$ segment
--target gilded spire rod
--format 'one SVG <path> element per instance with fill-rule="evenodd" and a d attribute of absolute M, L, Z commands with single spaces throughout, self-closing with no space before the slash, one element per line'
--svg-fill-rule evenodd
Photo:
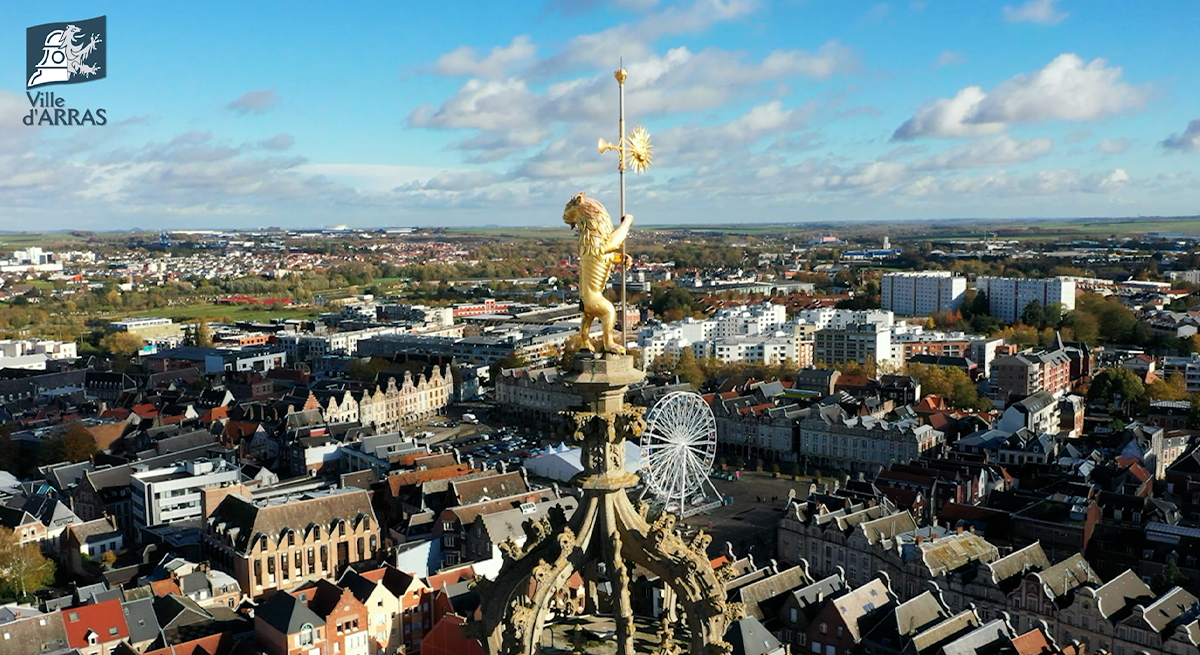
<path fill-rule="evenodd" d="M 618 152 L 619 194 L 619 210 L 622 221 L 626 215 L 626 203 L 625 170 L 631 167 L 635 173 L 641 174 L 650 168 L 652 156 L 652 148 L 648 131 L 640 125 L 627 135 L 625 124 L 625 84 L 629 74 L 622 64 L 613 74 L 619 86 L 619 138 L 615 144 L 600 139 L 597 146 L 601 154 L 614 149 Z M 620 295 L 621 317 L 620 315 L 622 347 L 628 345 L 626 287 L 628 263 L 624 242 L 621 246 L 621 291 Z"/>

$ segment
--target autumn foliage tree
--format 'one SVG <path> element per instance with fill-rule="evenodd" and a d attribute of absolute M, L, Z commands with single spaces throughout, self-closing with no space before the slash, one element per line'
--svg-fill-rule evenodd
<path fill-rule="evenodd" d="M 54 580 L 55 566 L 53 562 L 42 555 L 37 544 L 21 544 L 14 530 L 0 526 L 0 590 L 9 595 L 24 597 L 31 593 L 48 585 Z"/>

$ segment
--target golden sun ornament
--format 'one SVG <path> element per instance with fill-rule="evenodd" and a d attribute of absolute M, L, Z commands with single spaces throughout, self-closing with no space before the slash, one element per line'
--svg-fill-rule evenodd
<path fill-rule="evenodd" d="M 650 142 L 650 133 L 643 127 L 637 126 L 627 138 L 627 165 L 636 173 L 641 174 L 650 168 L 652 161 L 652 146 Z"/>

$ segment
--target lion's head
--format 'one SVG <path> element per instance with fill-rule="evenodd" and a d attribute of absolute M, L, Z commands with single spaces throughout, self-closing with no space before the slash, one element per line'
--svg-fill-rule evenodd
<path fill-rule="evenodd" d="M 563 216 L 563 222 L 579 231 L 579 239 L 580 255 L 602 253 L 604 245 L 613 229 L 611 219 L 602 203 L 594 199 L 586 197 L 585 193 L 581 192 L 574 197 L 566 205 Z"/>

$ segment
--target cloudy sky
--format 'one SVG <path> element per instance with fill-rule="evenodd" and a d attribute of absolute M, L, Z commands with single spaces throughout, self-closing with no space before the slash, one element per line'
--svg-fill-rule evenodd
<path fill-rule="evenodd" d="M 433 2 L 7 2 L 0 7 L 0 230 L 364 225 L 555 225 L 571 195 L 582 190 L 616 206 L 615 154 L 598 155 L 597 138 L 616 139 L 617 88 L 611 72 L 625 60 L 629 125 L 643 124 L 653 133 L 655 168 L 629 180 L 629 211 L 644 223 L 798 222 L 836 220 L 1188 215 L 1200 212 L 1200 59 L 1194 0 L 1135 2 L 1116 0 L 601 0 Z M 42 23 L 108 15 L 107 79 L 48 88 L 76 109 L 106 108 L 109 124 L 102 127 L 25 127 L 24 28 Z"/>

